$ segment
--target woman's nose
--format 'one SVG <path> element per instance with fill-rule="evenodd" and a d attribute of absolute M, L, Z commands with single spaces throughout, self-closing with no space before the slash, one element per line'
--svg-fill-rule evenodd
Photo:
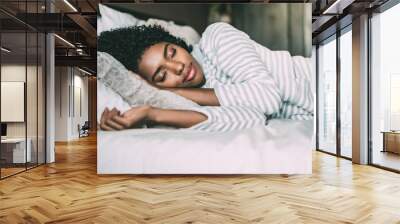
<path fill-rule="evenodd" d="M 176 61 L 170 61 L 168 62 L 167 63 L 167 67 L 175 73 L 175 74 L 180 75 L 183 73 L 185 65 L 184 64 L 184 63 Z"/>

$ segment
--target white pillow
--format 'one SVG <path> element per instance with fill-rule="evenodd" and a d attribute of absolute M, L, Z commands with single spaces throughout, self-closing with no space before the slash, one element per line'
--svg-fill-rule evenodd
<path fill-rule="evenodd" d="M 121 12 L 113 9 L 102 4 L 99 4 L 99 9 L 101 17 L 97 17 L 97 35 L 100 35 L 101 32 L 119 28 L 122 28 L 132 26 L 136 26 L 139 20 L 135 17 L 130 14 Z"/>
<path fill-rule="evenodd" d="M 144 25 L 148 26 L 149 25 L 159 25 L 162 27 L 171 34 L 177 37 L 179 37 L 183 39 L 187 44 L 192 45 L 197 44 L 200 40 L 200 36 L 192 27 L 188 26 L 183 26 L 177 25 L 172 21 L 167 22 L 167 21 L 151 18 L 146 21 L 140 20 L 138 21 L 137 26 Z"/>
<path fill-rule="evenodd" d="M 97 35 L 100 35 L 102 32 L 114 29 L 128 27 L 132 26 L 147 25 L 159 25 L 171 34 L 177 37 L 179 37 L 185 40 L 187 44 L 192 45 L 198 43 L 200 39 L 200 35 L 192 27 L 188 26 L 183 26 L 177 25 L 172 21 L 167 22 L 167 21 L 156 19 L 151 18 L 146 21 L 138 19 L 132 15 L 128 13 L 121 12 L 113 9 L 102 4 L 99 4 L 99 9 L 101 16 L 97 18 Z"/>
<path fill-rule="evenodd" d="M 98 122 L 100 123 L 101 114 L 107 106 L 110 110 L 114 107 L 123 112 L 134 106 L 143 105 L 148 105 L 159 108 L 170 109 L 175 109 L 190 110 L 200 106 L 192 101 L 166 90 L 159 90 L 148 83 L 138 75 L 128 70 L 117 60 L 110 55 L 104 52 L 97 52 L 97 66 L 98 88 L 98 108 L 97 106 Z M 163 126 L 156 126 L 159 128 Z"/>
<path fill-rule="evenodd" d="M 97 52 L 97 74 L 98 80 L 118 94 L 127 102 L 129 106 L 146 105 L 155 106 L 153 107 L 168 109 L 188 109 L 199 106 L 199 105 L 183 97 L 166 90 L 160 90 L 148 83 L 138 75 L 128 70 L 116 59 L 107 53 L 103 52 Z"/>
<path fill-rule="evenodd" d="M 116 108 L 121 111 L 125 111 L 129 109 L 130 109 L 130 107 L 128 103 L 123 100 L 121 96 L 116 93 L 111 89 L 106 86 L 100 81 L 98 79 L 97 84 L 97 119 L 99 124 L 100 122 L 101 115 L 107 106 L 110 110 L 115 107 Z"/>

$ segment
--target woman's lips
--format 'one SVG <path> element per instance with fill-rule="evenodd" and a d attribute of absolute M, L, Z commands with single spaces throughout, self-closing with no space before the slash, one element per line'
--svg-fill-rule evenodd
<path fill-rule="evenodd" d="M 191 62 L 188 73 L 184 79 L 183 81 L 185 82 L 189 82 L 189 81 L 193 80 L 196 74 L 196 70 L 192 63 Z"/>

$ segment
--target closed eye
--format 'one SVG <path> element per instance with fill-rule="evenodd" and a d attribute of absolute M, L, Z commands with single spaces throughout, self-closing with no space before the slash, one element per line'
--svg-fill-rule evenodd
<path fill-rule="evenodd" d="M 172 56 L 173 58 L 176 54 L 177 51 L 174 47 L 173 50 Z"/>
<path fill-rule="evenodd" d="M 164 72 L 160 72 L 157 76 L 157 78 L 156 82 L 164 82 L 165 81 L 167 76 L 167 72 L 166 71 L 162 71 Z"/>
<path fill-rule="evenodd" d="M 167 76 L 167 72 L 165 71 L 164 70 L 162 77 L 161 82 L 165 81 Z"/>
<path fill-rule="evenodd" d="M 176 50 L 177 52 L 176 48 L 172 48 L 172 46 L 168 51 L 168 56 L 169 58 L 173 58 L 176 54 Z"/>

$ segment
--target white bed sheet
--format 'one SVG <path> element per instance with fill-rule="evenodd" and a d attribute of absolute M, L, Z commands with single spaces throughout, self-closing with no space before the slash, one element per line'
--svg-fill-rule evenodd
<path fill-rule="evenodd" d="M 312 170 L 312 147 L 313 121 L 271 120 L 267 126 L 261 126 L 245 130 L 225 133 L 210 133 L 185 129 L 177 130 L 153 129 L 134 129 L 115 132 L 99 131 L 98 136 L 97 158 L 98 162 L 97 166 L 98 174 L 310 174 Z"/>

